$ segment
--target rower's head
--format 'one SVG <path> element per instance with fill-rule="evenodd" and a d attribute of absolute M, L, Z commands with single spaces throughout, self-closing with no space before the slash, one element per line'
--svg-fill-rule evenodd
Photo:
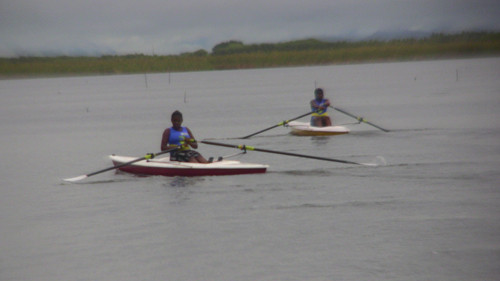
<path fill-rule="evenodd" d="M 315 98 L 316 99 L 323 99 L 324 95 L 323 89 L 321 88 L 316 88 L 314 92 Z"/>
<path fill-rule="evenodd" d="M 171 116 L 171 120 L 173 127 L 177 129 L 180 128 L 183 121 L 183 117 L 181 112 L 177 110 L 173 112 Z"/>

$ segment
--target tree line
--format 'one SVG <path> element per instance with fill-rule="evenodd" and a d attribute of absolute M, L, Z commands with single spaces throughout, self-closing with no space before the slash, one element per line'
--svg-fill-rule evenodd
<path fill-rule="evenodd" d="M 387 40 L 344 41 L 324 41 L 315 38 L 274 43 L 246 44 L 241 41 L 233 40 L 220 43 L 214 46 L 210 53 L 202 49 L 177 55 L 149 55 L 139 54 L 117 55 L 104 55 L 100 57 L 34 57 L 0 58 L 0 73 L 1 77 L 18 76 L 63 75 L 109 74 L 167 72 L 276 67 L 335 64 L 340 63 L 356 63 L 370 61 L 412 60 L 478 56 L 500 56 L 500 32 L 463 32 L 455 34 L 436 33 L 424 38 L 410 38 Z"/>

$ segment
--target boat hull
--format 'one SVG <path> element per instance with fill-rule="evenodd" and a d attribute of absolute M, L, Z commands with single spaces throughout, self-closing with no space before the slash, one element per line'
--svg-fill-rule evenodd
<path fill-rule="evenodd" d="M 343 126 L 337 126 L 317 127 L 311 126 L 310 123 L 293 121 L 288 123 L 288 127 L 291 129 L 290 133 L 294 135 L 303 136 L 324 136 L 335 135 L 348 134 L 350 130 Z"/>
<path fill-rule="evenodd" d="M 204 163 L 193 163 L 170 161 L 168 157 L 163 158 L 139 161 L 119 168 L 119 170 L 129 173 L 140 175 L 157 175 L 174 177 L 172 176 L 214 176 L 233 175 L 248 174 L 265 173 L 269 165 L 247 163 L 243 163 L 239 161 L 230 161 L 226 160 L 203 164 Z M 111 155 L 110 158 L 115 166 L 134 160 L 134 157 Z"/>

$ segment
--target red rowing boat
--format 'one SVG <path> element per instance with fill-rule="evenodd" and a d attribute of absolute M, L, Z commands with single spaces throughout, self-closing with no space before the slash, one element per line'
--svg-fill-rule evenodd
<path fill-rule="evenodd" d="M 239 161 L 231 160 L 225 160 L 208 163 L 194 163 L 170 161 L 168 156 L 164 158 L 152 159 L 139 161 L 129 165 L 118 168 L 119 170 L 133 174 L 144 175 L 178 176 L 211 176 L 232 175 L 265 173 L 269 166 L 267 165 L 250 163 L 243 163 Z M 114 165 L 117 166 L 138 158 L 134 157 L 111 155 L 110 157 Z"/>

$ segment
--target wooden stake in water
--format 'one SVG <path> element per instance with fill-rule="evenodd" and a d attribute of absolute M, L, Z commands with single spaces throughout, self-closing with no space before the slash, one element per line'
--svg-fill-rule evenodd
<path fill-rule="evenodd" d="M 144 74 L 145 80 L 145 87 L 148 88 L 148 84 L 147 73 Z"/>

